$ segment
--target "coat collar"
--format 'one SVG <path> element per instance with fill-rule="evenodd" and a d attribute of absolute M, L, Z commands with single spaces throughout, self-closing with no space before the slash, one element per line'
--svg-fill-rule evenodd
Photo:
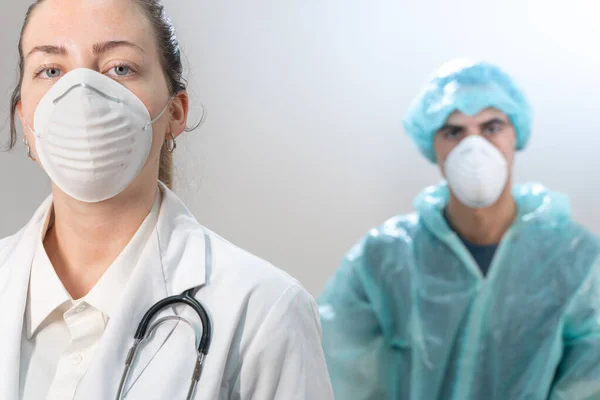
<path fill-rule="evenodd" d="M 0 258 L 0 309 L 4 312 L 2 324 L 0 326 L 0 375 L 4 377 L 0 381 L 0 398 L 7 400 L 19 400 L 20 353 L 22 336 L 24 325 L 24 318 L 31 264 L 36 246 L 44 221 L 44 216 L 51 203 L 51 199 L 47 198 L 38 209 L 26 227 L 14 236 L 9 238 L 4 259 Z"/>
<path fill-rule="evenodd" d="M 205 262 L 205 237 L 207 230 L 201 226 L 192 214 L 175 194 L 160 182 L 160 187 L 163 192 L 163 201 L 157 225 L 157 233 L 158 245 L 161 256 L 162 268 L 167 286 L 167 291 L 169 295 L 179 294 L 188 289 L 203 286 L 210 277 L 210 273 Z"/>
<path fill-rule="evenodd" d="M 188 289 L 203 286 L 207 281 L 207 267 L 205 263 L 205 231 L 173 192 L 161 184 L 163 199 L 156 228 L 141 255 L 138 264 L 132 274 L 121 296 L 119 309 L 110 320 L 100 344 L 85 376 L 80 383 L 76 398 L 104 400 L 115 397 L 127 353 L 133 342 L 133 337 L 138 324 L 145 313 L 154 303 L 166 297 L 180 293 Z M 5 311 L 4 323 L 0 324 L 0 375 L 0 398 L 4 400 L 17 400 L 19 395 L 20 348 L 30 269 L 38 231 L 42 228 L 44 213 L 53 201 L 50 196 L 38 210 L 28 225 L 12 239 L 14 243 L 5 259 L 0 261 L 0 309 Z M 138 366 L 129 379 L 132 385 L 168 337 L 172 329 L 160 327 L 153 338 L 140 352 L 136 362 Z M 170 308 L 160 316 L 174 315 L 174 311 Z"/>

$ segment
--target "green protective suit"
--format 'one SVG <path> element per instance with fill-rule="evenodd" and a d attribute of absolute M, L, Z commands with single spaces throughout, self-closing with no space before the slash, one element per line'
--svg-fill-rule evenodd
<path fill-rule="evenodd" d="M 415 201 L 417 213 L 394 218 L 368 233 L 348 254 L 319 299 L 325 352 L 336 398 L 342 400 L 579 400 L 600 398 L 600 244 L 597 238 L 571 220 L 567 198 L 536 184 L 518 186 L 512 191 L 518 207 L 518 216 L 500 244 L 485 278 L 457 235 L 448 227 L 442 212 L 448 201 L 448 187 L 444 184 L 425 190 Z"/>

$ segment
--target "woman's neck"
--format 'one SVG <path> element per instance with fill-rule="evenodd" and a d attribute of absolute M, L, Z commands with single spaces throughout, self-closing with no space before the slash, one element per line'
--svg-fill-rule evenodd
<path fill-rule="evenodd" d="M 449 203 L 447 209 L 447 215 L 453 227 L 460 236 L 471 243 L 483 245 L 498 244 L 506 232 L 514 222 L 517 214 L 517 207 L 511 192 L 511 185 L 507 185 L 507 187 L 497 202 L 493 205 L 487 208 L 481 209 L 472 209 L 462 204 L 455 196 L 451 194 Z"/>
<path fill-rule="evenodd" d="M 94 286 L 127 245 L 141 225 L 152 208 L 156 194 L 156 186 L 140 191 L 126 191 L 112 199 L 98 203 L 85 203 L 74 200 L 56 188 L 54 188 L 53 216 L 54 222 L 49 228 L 44 238 L 44 246 L 50 260 L 58 276 L 74 300 L 85 296 Z"/>

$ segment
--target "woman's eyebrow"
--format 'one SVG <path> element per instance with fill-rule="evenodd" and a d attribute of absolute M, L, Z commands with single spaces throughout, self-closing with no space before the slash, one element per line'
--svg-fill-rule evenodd
<path fill-rule="evenodd" d="M 26 59 L 36 53 L 41 53 L 55 55 L 63 55 L 61 56 L 67 55 L 68 52 L 64 46 L 44 45 L 40 45 L 42 46 L 37 46 L 35 47 L 27 54 Z"/>
<path fill-rule="evenodd" d="M 127 47 L 136 49 L 139 51 L 144 52 L 144 50 L 139 46 L 131 42 L 124 40 L 117 40 L 113 41 L 109 41 L 102 43 L 98 43 L 94 44 L 93 48 L 94 54 L 101 54 L 115 49 L 121 47 Z M 64 46 L 46 45 L 41 45 L 35 47 L 27 54 L 26 59 L 36 53 L 41 53 L 53 55 L 59 55 L 64 56 L 68 54 L 67 50 Z"/>
<path fill-rule="evenodd" d="M 94 44 L 93 48 L 94 54 L 99 54 L 103 53 L 122 47 L 126 47 L 133 48 L 142 52 L 145 52 L 141 47 L 131 42 L 124 40 L 116 40 L 114 41 L 110 41 L 102 43 L 98 43 Z"/>

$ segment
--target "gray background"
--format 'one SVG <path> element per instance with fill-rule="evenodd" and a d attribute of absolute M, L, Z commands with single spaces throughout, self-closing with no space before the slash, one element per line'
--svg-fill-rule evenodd
<path fill-rule="evenodd" d="M 520 79 L 536 109 L 534 135 L 530 148 L 518 157 L 515 173 L 518 181 L 536 180 L 571 195 L 575 218 L 600 234 L 600 215 L 596 208 L 600 184 L 595 177 L 600 169 L 599 134 L 600 53 L 597 43 L 600 27 L 595 20 L 600 8 L 594 0 L 549 1 L 533 0 L 478 1 L 304 0 L 203 1 L 193 0 L 166 0 L 166 5 L 177 27 L 186 57 L 192 100 L 192 122 L 199 118 L 201 101 L 209 111 L 205 125 L 180 141 L 177 151 L 177 191 L 202 224 L 296 276 L 316 296 L 346 250 L 371 227 L 396 214 L 412 211 L 412 200 L 422 187 L 439 181 L 437 170 L 420 156 L 402 130 L 401 118 L 409 103 L 431 72 L 445 60 L 458 56 L 484 58 L 502 65 Z M 19 229 L 50 190 L 48 179 L 26 156 L 22 145 L 10 153 L 0 153 L 0 238 Z M 28 1 L 0 0 L 0 69 L 1 118 L 7 117 L 9 96 L 15 82 L 18 34 Z M 9 132 L 5 127 L 0 133 L 3 143 Z"/>

